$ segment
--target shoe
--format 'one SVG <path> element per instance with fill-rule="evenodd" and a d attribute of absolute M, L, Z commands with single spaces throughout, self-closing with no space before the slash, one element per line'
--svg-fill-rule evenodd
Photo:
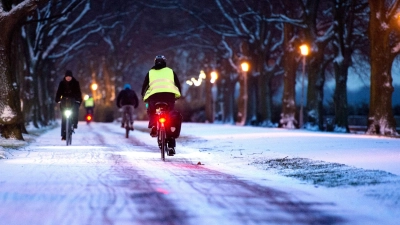
<path fill-rule="evenodd" d="M 168 156 L 174 156 L 175 154 L 175 149 L 174 148 L 170 148 L 168 151 Z"/>
<path fill-rule="evenodd" d="M 134 130 L 133 123 L 130 123 L 130 130 L 134 131 L 132 130 Z"/>
<path fill-rule="evenodd" d="M 121 128 L 125 128 L 123 122 L 121 125 Z"/>
<path fill-rule="evenodd" d="M 61 140 L 64 141 L 66 140 L 66 137 L 62 136 Z"/>
<path fill-rule="evenodd" d="M 176 142 L 174 138 L 170 138 L 167 140 L 167 144 L 168 148 L 175 148 L 176 146 Z"/>
<path fill-rule="evenodd" d="M 157 130 L 155 126 L 154 125 L 151 129 L 151 131 L 150 136 L 153 137 L 157 137 Z"/>

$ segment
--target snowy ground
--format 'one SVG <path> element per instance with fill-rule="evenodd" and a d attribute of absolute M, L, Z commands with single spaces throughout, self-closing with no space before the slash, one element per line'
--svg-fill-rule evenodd
<path fill-rule="evenodd" d="M 209 124 L 185 123 L 182 128 L 181 136 L 177 141 L 177 154 L 175 158 L 181 156 L 187 158 L 207 168 L 234 175 L 240 178 L 281 189 L 293 189 L 312 199 L 320 199 L 337 205 L 340 209 L 339 214 L 348 216 L 352 220 L 352 224 L 400 224 L 398 220 L 400 213 L 400 161 L 400 139 L 354 134 L 337 134 L 333 133 L 251 127 L 243 127 L 227 125 Z M 29 145 L 23 142 L 0 139 L 0 158 L 11 159 L 16 157 L 15 153 L 19 148 L 29 149 Z M 146 122 L 138 121 L 135 125 L 134 137 L 149 145 L 155 145 L 155 140 L 149 137 Z M 24 136 L 28 142 L 33 143 L 40 138 L 40 133 Z M 60 140 L 55 140 L 51 145 L 60 145 Z M 47 132 L 59 132 L 58 128 Z M 175 157 L 169 157 L 168 161 L 173 161 Z M 118 128 L 118 123 L 110 125 Z"/>

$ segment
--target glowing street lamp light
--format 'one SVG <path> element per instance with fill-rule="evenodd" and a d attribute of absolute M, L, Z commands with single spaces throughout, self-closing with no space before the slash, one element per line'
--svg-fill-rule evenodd
<path fill-rule="evenodd" d="M 301 54 L 303 57 L 303 62 L 302 74 L 301 93 L 300 107 L 299 120 L 299 128 L 302 128 L 304 123 L 303 115 L 303 111 L 304 93 L 304 89 L 305 71 L 306 61 L 306 57 L 309 53 L 309 49 L 308 45 L 304 44 L 300 46 L 300 50 Z"/>
<path fill-rule="evenodd" d="M 249 68 L 249 64 L 247 62 L 243 62 L 241 65 L 241 67 L 242 71 L 247 72 L 248 72 Z"/>
<path fill-rule="evenodd" d="M 95 83 L 94 82 L 91 86 L 91 89 L 94 91 L 96 91 L 98 87 L 99 86 Z"/>
<path fill-rule="evenodd" d="M 211 79 L 210 82 L 212 83 L 216 83 L 214 82 L 218 79 L 218 75 L 217 72 L 213 71 L 212 71 L 210 75 L 211 75 Z"/>
<path fill-rule="evenodd" d="M 243 84 L 244 87 L 243 88 L 244 95 L 243 96 L 243 103 L 244 107 L 243 111 L 242 120 L 240 124 L 243 126 L 244 126 L 247 118 L 247 105 L 248 99 L 247 82 L 247 73 L 249 70 L 249 65 L 247 62 L 243 62 L 242 64 L 241 62 L 241 67 L 243 74 L 244 81 Z"/>
<path fill-rule="evenodd" d="M 304 44 L 300 46 L 300 49 L 301 55 L 306 56 L 309 54 L 309 49 L 308 45 Z"/>
<path fill-rule="evenodd" d="M 90 87 L 91 87 L 93 99 L 96 101 L 98 96 L 97 95 L 97 91 L 96 90 L 98 89 L 98 85 L 96 83 L 92 83 Z"/>

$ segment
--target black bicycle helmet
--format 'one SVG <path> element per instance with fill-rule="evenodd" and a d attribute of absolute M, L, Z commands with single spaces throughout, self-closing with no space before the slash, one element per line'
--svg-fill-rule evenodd
<path fill-rule="evenodd" d="M 155 65 L 167 64 L 166 63 L 166 59 L 164 55 L 157 55 L 155 58 L 154 63 L 155 61 Z"/>

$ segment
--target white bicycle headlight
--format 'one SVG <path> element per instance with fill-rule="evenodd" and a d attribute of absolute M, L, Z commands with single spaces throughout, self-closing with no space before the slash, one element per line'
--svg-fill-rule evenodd
<path fill-rule="evenodd" d="M 69 118 L 72 113 L 72 111 L 71 110 L 67 110 L 64 112 L 66 117 Z"/>

